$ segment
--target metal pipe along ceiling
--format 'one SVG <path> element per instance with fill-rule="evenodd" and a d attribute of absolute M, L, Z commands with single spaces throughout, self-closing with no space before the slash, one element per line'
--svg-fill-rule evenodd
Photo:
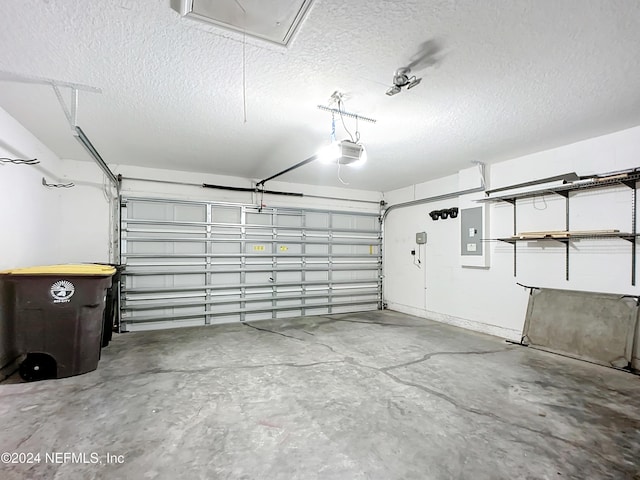
<path fill-rule="evenodd" d="M 158 183 L 206 188 L 218 189 L 251 193 L 260 193 L 263 191 L 255 187 L 236 187 L 230 186 L 199 183 L 152 179 L 136 177 L 127 177 L 121 176 L 122 180 Z M 264 194 L 312 198 L 327 200 L 331 200 L 351 202 L 379 205 L 379 201 L 356 199 L 341 197 L 328 196 L 308 194 L 304 193 L 279 191 L 264 190 Z"/>
<path fill-rule="evenodd" d="M 395 209 L 419 205 L 451 198 L 456 198 L 463 195 L 474 193 L 483 192 L 485 191 L 485 187 L 480 186 L 469 189 L 449 193 L 415 200 L 392 205 L 385 210 L 382 217 L 383 223 L 389 213 Z"/>

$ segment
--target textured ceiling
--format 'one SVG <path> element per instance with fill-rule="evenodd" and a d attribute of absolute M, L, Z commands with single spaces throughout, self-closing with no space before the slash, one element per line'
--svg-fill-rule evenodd
<path fill-rule="evenodd" d="M 80 93 L 78 122 L 107 162 L 225 174 L 260 179 L 307 158 L 330 139 L 331 115 L 317 109 L 336 89 L 345 93 L 345 109 L 378 119 L 376 124 L 360 122 L 360 134 L 369 154 L 369 162 L 358 170 L 342 167 L 341 176 L 353 189 L 388 190 L 452 173 L 477 160 L 489 162 L 505 159 L 640 124 L 640 2 L 624 0 L 427 0 L 415 1 L 349 0 L 317 0 L 287 49 L 249 39 L 243 47 L 242 35 L 178 16 L 166 0 L 3 0 L 0 5 L 0 70 L 101 87 L 103 94 Z M 51 87 L 0 82 L 0 104 L 63 158 L 88 159 L 72 136 Z M 419 86 L 392 97 L 384 95 L 396 69 L 409 63 L 425 41 L 435 39 L 442 49 L 438 63 L 415 73 L 425 78 Z M 340 186 L 335 165 L 309 164 L 280 178 L 284 181 Z M 246 124 L 243 112 L 243 48 L 246 56 Z M 337 126 L 338 140 L 347 137 L 341 125 Z M 345 119 L 350 130 L 356 128 L 352 119 Z"/>

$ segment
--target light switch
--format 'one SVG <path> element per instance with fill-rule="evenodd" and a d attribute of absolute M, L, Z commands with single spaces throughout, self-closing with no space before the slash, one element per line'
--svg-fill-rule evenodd
<path fill-rule="evenodd" d="M 469 234 L 468 235 L 471 239 L 471 237 L 475 237 L 475 236 L 477 233 L 477 229 L 472 227 L 468 229 Z"/>

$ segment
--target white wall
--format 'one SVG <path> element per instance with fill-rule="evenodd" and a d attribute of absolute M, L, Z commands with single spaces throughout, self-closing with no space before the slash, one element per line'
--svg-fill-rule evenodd
<path fill-rule="evenodd" d="M 4 110 L 0 109 L 0 157 L 29 159 L 37 158 L 41 164 L 34 166 L 0 163 L 0 270 L 29 265 L 55 262 L 59 254 L 58 231 L 57 224 L 66 214 L 60 207 L 60 191 L 42 186 L 43 176 L 49 182 L 57 182 L 61 171 L 61 162 L 54 154 Z"/>
<path fill-rule="evenodd" d="M 0 270 L 32 265 L 54 263 L 60 260 L 64 244 L 60 242 L 59 222 L 66 215 L 60 203 L 60 190 L 50 189 L 42 185 L 42 177 L 46 178 L 48 182 L 56 182 L 61 169 L 61 162 L 56 156 L 4 110 L 0 109 L 0 157 L 28 159 L 37 158 L 41 163 L 34 166 L 0 163 Z M 2 308 L 0 308 L 0 368 L 15 357 L 13 345 L 13 336 Z"/>
<path fill-rule="evenodd" d="M 518 244 L 517 277 L 513 277 L 513 249 L 511 245 L 495 241 L 485 242 L 490 251 L 490 266 L 486 268 L 460 267 L 460 218 L 432 221 L 427 215 L 431 210 L 456 206 L 467 207 L 485 195 L 480 193 L 462 198 L 397 209 L 389 213 L 385 225 L 384 255 L 385 277 L 385 299 L 389 308 L 513 339 L 519 339 L 524 321 L 528 294 L 517 282 L 530 286 L 639 295 L 640 287 L 631 287 L 631 244 L 623 240 L 583 240 L 572 243 L 570 254 L 570 280 L 565 280 L 564 246 L 556 242 L 523 242 Z M 628 130 L 491 165 L 487 177 L 489 189 L 575 171 L 583 175 L 640 167 L 640 126 Z M 570 230 L 613 229 L 628 232 L 631 228 L 631 189 L 623 187 L 572 194 L 570 202 Z M 565 228 L 565 200 L 559 196 L 548 195 L 518 202 L 518 232 Z M 479 176 L 473 185 L 468 183 L 469 171 L 464 173 L 386 193 L 384 198 L 392 204 L 478 186 Z M 493 239 L 513 234 L 513 207 L 505 202 L 489 206 L 490 231 L 484 236 Z M 419 248 L 415 243 L 415 232 L 428 232 L 428 243 L 422 247 L 422 269 L 414 265 L 410 250 Z"/>

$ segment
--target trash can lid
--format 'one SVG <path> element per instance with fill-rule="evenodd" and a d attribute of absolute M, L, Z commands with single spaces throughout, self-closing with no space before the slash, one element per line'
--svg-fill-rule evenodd
<path fill-rule="evenodd" d="M 113 266 L 97 264 L 64 264 L 62 265 L 56 265 L 38 266 L 0 271 L 0 275 L 56 275 L 79 276 L 111 276 L 117 271 Z"/>

